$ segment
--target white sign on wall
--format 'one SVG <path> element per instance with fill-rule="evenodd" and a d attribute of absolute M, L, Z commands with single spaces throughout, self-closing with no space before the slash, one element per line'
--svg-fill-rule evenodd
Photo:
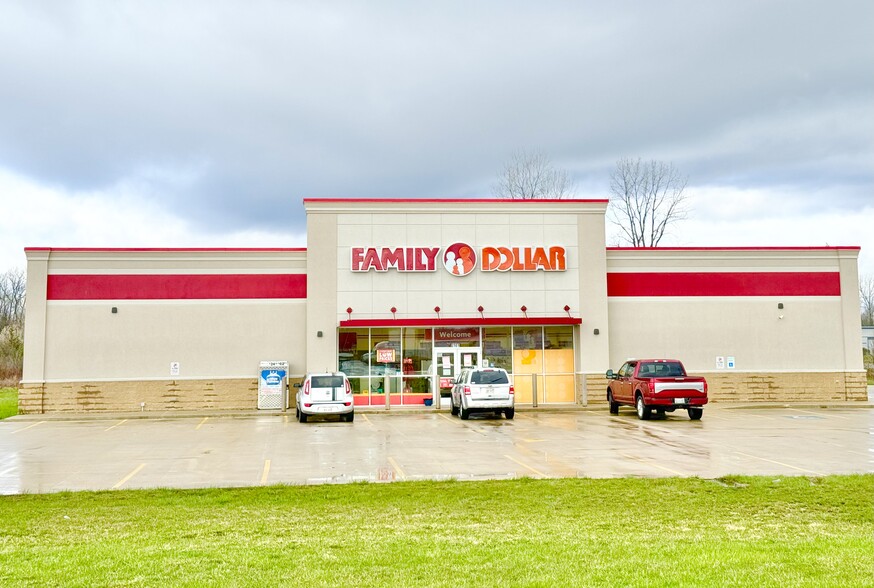
<path fill-rule="evenodd" d="M 719 369 L 724 369 L 725 367 L 725 360 L 724 356 L 717 356 L 716 359 L 716 368 Z"/>
<path fill-rule="evenodd" d="M 179 376 L 180 374 L 180 362 L 170 362 L 170 376 Z"/>
<path fill-rule="evenodd" d="M 727 368 L 730 369 L 734 369 L 735 367 L 735 357 L 733 356 L 728 356 L 727 359 Z"/>

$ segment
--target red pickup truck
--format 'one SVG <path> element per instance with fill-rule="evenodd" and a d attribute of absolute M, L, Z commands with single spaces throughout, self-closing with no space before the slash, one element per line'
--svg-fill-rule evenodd
<path fill-rule="evenodd" d="M 617 414 L 621 405 L 635 406 L 639 419 L 648 420 L 653 409 L 660 415 L 685 407 L 691 420 L 700 420 L 703 414 L 703 407 L 708 401 L 706 380 L 702 377 L 688 377 L 681 361 L 670 359 L 642 359 L 628 361 L 615 373 L 612 369 L 605 372 L 609 382 L 607 392 L 610 414 Z"/>

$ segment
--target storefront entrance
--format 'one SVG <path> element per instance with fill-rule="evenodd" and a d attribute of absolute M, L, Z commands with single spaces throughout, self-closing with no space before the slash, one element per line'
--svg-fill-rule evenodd
<path fill-rule="evenodd" d="M 433 377 L 435 402 L 439 402 L 438 406 L 448 405 L 453 382 L 463 368 L 476 367 L 481 364 L 481 349 L 477 347 L 435 347 L 433 357 L 434 379 Z"/>

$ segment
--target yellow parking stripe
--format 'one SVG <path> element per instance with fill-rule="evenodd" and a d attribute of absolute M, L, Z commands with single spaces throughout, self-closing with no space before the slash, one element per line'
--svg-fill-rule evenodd
<path fill-rule="evenodd" d="M 204 417 L 200 423 L 195 427 L 195 430 L 198 430 L 208 421 L 209 417 Z"/>
<path fill-rule="evenodd" d="M 118 489 L 132 478 L 144 468 L 146 464 L 142 463 L 130 473 L 113 486 L 112 489 Z"/>
<path fill-rule="evenodd" d="M 392 457 L 388 457 L 388 460 L 401 480 L 406 480 L 406 475 L 404 471 L 397 463 Z"/>
<path fill-rule="evenodd" d="M 524 468 L 525 468 L 544 478 L 548 478 L 549 476 L 542 472 L 508 455 L 503 456 Z"/>
<path fill-rule="evenodd" d="M 13 431 L 9 434 L 15 434 L 22 431 L 29 429 L 38 425 L 43 424 L 46 422 L 44 421 L 40 421 L 26 427 Z"/>
<path fill-rule="evenodd" d="M 760 460 L 779 465 L 800 471 L 817 475 L 818 476 L 824 476 L 825 474 L 818 472 L 794 466 L 777 461 L 741 452 L 735 451 L 736 454 Z"/>
<path fill-rule="evenodd" d="M 264 463 L 264 466 L 260 482 L 262 485 L 266 484 L 268 477 L 271 465 L 271 460 L 267 459 Z"/>
<path fill-rule="evenodd" d="M 631 455 L 625 454 L 621 454 L 622 457 L 633 460 L 646 465 L 661 469 L 668 472 L 678 476 L 685 476 L 686 474 L 666 467 L 654 462 L 642 459 Z"/>
<path fill-rule="evenodd" d="M 108 431 L 120 426 L 121 425 L 128 421 L 128 419 L 123 419 L 118 423 L 104 430 L 107 431 Z"/>

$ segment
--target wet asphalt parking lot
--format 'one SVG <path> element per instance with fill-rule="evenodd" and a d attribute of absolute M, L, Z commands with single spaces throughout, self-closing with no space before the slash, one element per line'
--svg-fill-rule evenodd
<path fill-rule="evenodd" d="M 639 421 L 632 409 L 623 408 L 619 416 L 609 416 L 606 406 L 555 411 L 517 411 L 514 421 L 489 416 L 463 421 L 445 411 L 409 412 L 357 412 L 354 424 L 325 418 L 299 424 L 293 414 L 209 415 L 140 418 L 130 415 L 51 418 L 34 415 L 0 421 L 0 494 L 163 487 L 186 488 L 413 480 L 587 477 L 593 478 L 691 476 L 714 478 L 732 474 L 812 476 L 874 472 L 874 408 L 845 406 L 757 408 L 709 405 L 701 421 L 690 421 L 683 410 L 652 421 Z"/>

